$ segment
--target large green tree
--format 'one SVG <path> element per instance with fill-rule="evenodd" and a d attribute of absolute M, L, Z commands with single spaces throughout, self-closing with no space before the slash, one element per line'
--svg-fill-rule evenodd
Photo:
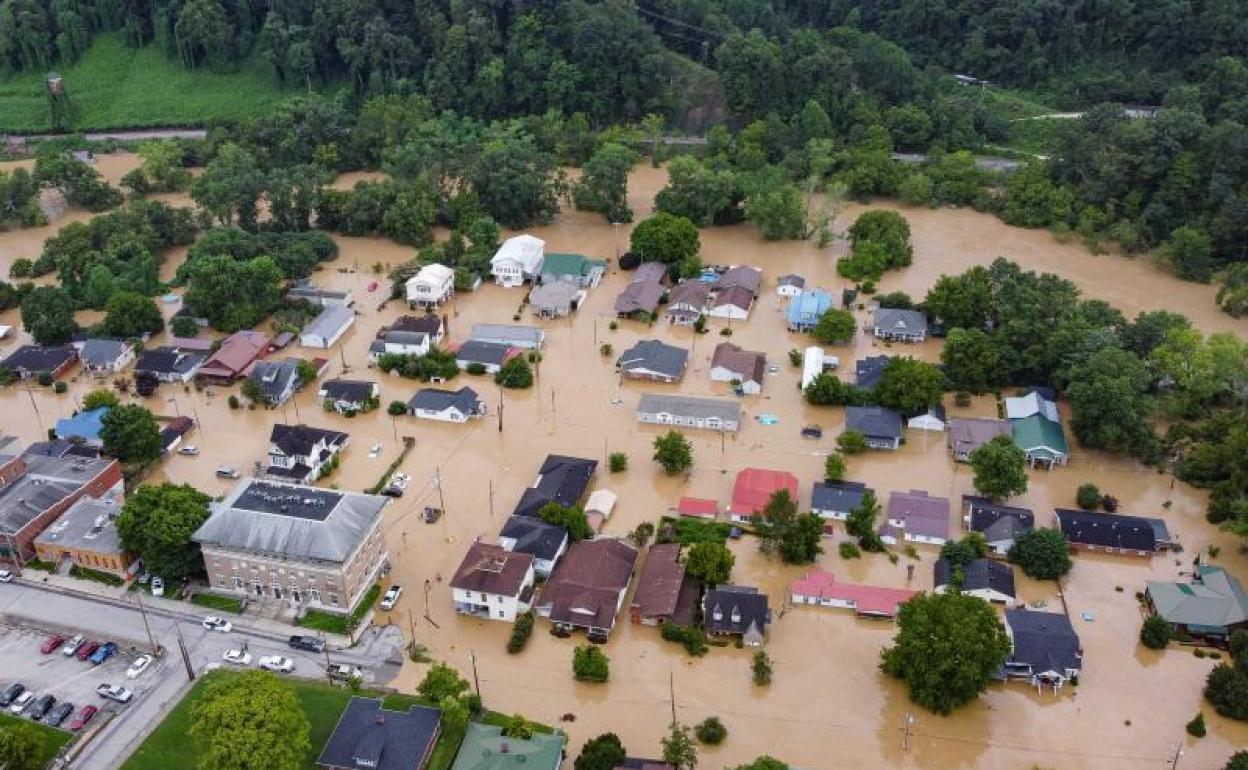
<path fill-rule="evenodd" d="M 43 286 L 34 288 L 23 300 L 21 306 L 21 314 L 23 326 L 36 342 L 43 345 L 56 345 L 68 342 L 78 327 L 74 319 L 73 301 L 66 291 L 58 287 Z"/>
<path fill-rule="evenodd" d="M 264 175 L 255 158 L 248 150 L 238 144 L 228 143 L 220 148 L 199 177 L 191 185 L 191 198 L 222 225 L 236 224 L 244 230 L 253 231 L 258 227 L 258 205 L 264 189 Z"/>
<path fill-rule="evenodd" d="M 923 307 L 932 317 L 941 321 L 947 328 L 980 329 L 984 327 L 992 311 L 992 287 L 988 270 L 981 266 L 975 266 L 961 274 L 952 276 L 942 274 L 924 298 Z"/>
<path fill-rule="evenodd" d="M 178 485 L 164 483 L 159 485 L 143 485 L 127 497 L 118 516 L 116 525 L 123 546 L 143 559 L 148 572 L 171 582 L 203 569 L 199 546 L 190 537 L 209 517 L 209 496 L 186 484 Z"/>
<path fill-rule="evenodd" d="M 999 435 L 972 451 L 968 459 L 974 472 L 973 485 L 978 492 L 995 500 L 1001 500 L 1026 492 L 1028 483 L 1026 454 L 1014 442 L 1010 435 Z"/>
<path fill-rule="evenodd" d="M 1058 578 L 1069 572 L 1073 565 L 1070 555 L 1070 548 L 1060 530 L 1047 528 L 1038 528 L 1018 535 L 1009 551 L 1009 560 L 1019 565 L 1023 572 L 1032 578 L 1049 580 Z"/>
<path fill-rule="evenodd" d="M 670 476 L 686 470 L 693 465 L 693 456 L 692 445 L 683 434 L 675 430 L 669 430 L 668 432 L 655 438 L 653 444 L 655 451 L 653 458 L 664 470 Z"/>
<path fill-rule="evenodd" d="M 685 557 L 685 570 L 688 575 L 710 585 L 728 583 L 735 560 L 735 555 L 723 543 L 709 542 L 693 543 Z"/>
<path fill-rule="evenodd" d="M 857 249 L 867 242 L 873 242 L 883 247 L 886 268 L 899 268 L 909 266 L 913 258 L 913 247 L 910 240 L 910 228 L 905 218 L 897 212 L 886 210 L 872 210 L 862 213 L 848 231 L 852 248 Z"/>
<path fill-rule="evenodd" d="M 953 328 L 948 333 L 941 351 L 941 360 L 945 367 L 944 373 L 952 389 L 979 394 L 992 390 L 1004 384 L 1005 373 L 1004 353 L 998 340 L 977 328 Z"/>
<path fill-rule="evenodd" d="M 107 301 L 106 309 L 107 313 L 101 325 L 105 334 L 115 337 L 128 338 L 158 333 L 164 329 L 164 321 L 159 309 L 153 300 L 132 292 L 122 291 L 113 294 Z"/>
<path fill-rule="evenodd" d="M 162 449 L 159 427 L 150 411 L 141 405 L 125 404 L 110 409 L 103 417 L 100 435 L 105 452 L 124 463 L 140 463 L 151 462 L 160 456 Z"/>
<path fill-rule="evenodd" d="M 820 315 L 814 328 L 811 333 L 815 339 L 826 344 L 843 343 L 853 339 L 857 327 L 854 317 L 849 311 L 835 308 L 830 308 Z"/>
<path fill-rule="evenodd" d="M 584 744 L 574 763 L 574 770 L 613 770 L 623 762 L 627 755 L 622 743 L 615 733 L 605 733 L 587 740 Z"/>
<path fill-rule="evenodd" d="M 688 219 L 663 212 L 659 212 L 638 223 L 631 235 L 631 250 L 644 261 L 657 261 L 665 263 L 675 273 L 681 272 L 682 266 L 696 258 L 700 249 L 700 238 L 696 227 Z"/>
<path fill-rule="evenodd" d="M 912 701 L 938 714 L 947 714 L 977 697 L 987 686 L 1011 650 L 1011 643 L 996 612 L 990 604 L 976 597 L 953 592 L 942 594 L 921 594 L 901 605 L 898 616 L 899 629 L 892 646 L 882 651 L 881 670 L 906 682 Z"/>
<path fill-rule="evenodd" d="M 205 770 L 298 770 L 304 766 L 311 749 L 309 720 L 292 687 L 272 673 L 253 670 L 212 682 L 203 696 L 191 708 L 190 737 L 196 744 L 199 767 Z"/>
<path fill-rule="evenodd" d="M 627 202 L 627 184 L 630 171 L 639 158 L 636 152 L 620 144 L 608 143 L 601 147 L 583 167 L 581 178 L 572 187 L 573 200 L 577 209 L 600 212 L 612 223 L 625 223 L 633 221 L 633 213 Z"/>
<path fill-rule="evenodd" d="M 662 741 L 662 758 L 665 763 L 676 770 L 694 770 L 697 765 L 697 748 L 688 727 L 675 722 L 670 725 L 669 733 Z"/>
<path fill-rule="evenodd" d="M 880 405 L 897 410 L 905 415 L 917 414 L 940 402 L 947 384 L 944 374 L 934 365 L 908 357 L 894 357 L 888 364 L 875 388 L 875 394 Z"/>
<path fill-rule="evenodd" d="M 0 765 L 9 770 L 38 770 L 43 766 L 40 761 L 41 743 L 34 728 L 22 722 L 14 720 L 0 727 Z"/>
<path fill-rule="evenodd" d="M 1156 438 L 1146 418 L 1152 410 L 1153 402 L 1149 395 L 1152 379 L 1142 361 L 1133 354 L 1116 347 L 1106 347 L 1095 353 L 1083 363 L 1072 368 L 1068 375 L 1070 382 L 1066 392 L 1071 408 L 1071 428 L 1084 447 L 1126 451 L 1144 457 L 1149 457 L 1156 447 Z"/>

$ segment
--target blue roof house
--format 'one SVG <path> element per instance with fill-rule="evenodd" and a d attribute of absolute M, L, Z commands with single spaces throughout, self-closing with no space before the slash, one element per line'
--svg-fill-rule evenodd
<path fill-rule="evenodd" d="M 808 332 L 814 329 L 818 322 L 820 316 L 832 306 L 832 297 L 828 292 L 816 288 L 804 290 L 791 298 L 787 313 L 787 325 L 790 330 L 800 332 Z"/>
<path fill-rule="evenodd" d="M 111 410 L 106 405 L 92 410 L 80 412 L 72 417 L 58 419 L 55 428 L 57 438 L 65 440 L 77 440 L 92 446 L 102 446 L 100 435 L 102 428 L 102 418 Z"/>

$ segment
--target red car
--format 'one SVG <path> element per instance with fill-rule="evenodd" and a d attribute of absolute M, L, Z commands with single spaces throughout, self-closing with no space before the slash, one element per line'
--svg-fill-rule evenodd
<path fill-rule="evenodd" d="M 79 647 L 76 653 L 76 657 L 81 661 L 86 661 L 101 645 L 99 641 L 88 640 Z"/>
<path fill-rule="evenodd" d="M 45 640 L 41 646 L 41 652 L 44 654 L 50 654 L 58 649 L 63 645 L 65 638 L 59 635 L 51 635 Z"/>
<path fill-rule="evenodd" d="M 371 281 L 367 287 L 367 291 L 372 292 L 376 290 L 379 285 L 377 281 Z"/>
<path fill-rule="evenodd" d="M 80 709 L 78 713 L 70 723 L 69 728 L 72 731 L 78 731 L 85 727 L 98 712 L 98 707 L 91 705 L 86 705 Z"/>

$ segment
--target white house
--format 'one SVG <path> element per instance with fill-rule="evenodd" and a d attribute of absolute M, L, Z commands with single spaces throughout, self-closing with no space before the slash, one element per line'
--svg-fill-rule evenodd
<path fill-rule="evenodd" d="M 480 618 L 510 622 L 514 621 L 518 615 L 528 611 L 531 604 L 535 579 L 534 559 L 530 554 L 510 551 L 500 546 L 477 541 L 472 544 L 451 581 L 453 607 L 458 613 Z"/>
<path fill-rule="evenodd" d="M 382 355 L 386 354 L 420 356 L 426 355 L 430 351 L 432 344 L 430 335 L 425 332 L 402 331 L 388 330 L 370 344 L 368 356 L 370 363 L 376 364 Z"/>
<path fill-rule="evenodd" d="M 300 334 L 300 344 L 305 347 L 318 348 L 330 348 L 342 337 L 355 321 L 354 310 L 341 304 L 325 308 Z"/>
<path fill-rule="evenodd" d="M 795 297 L 802 293 L 805 286 L 805 280 L 802 276 L 794 274 L 781 275 L 777 280 L 777 295 L 783 298 L 790 298 Z"/>
<path fill-rule="evenodd" d="M 316 480 L 348 443 L 348 434 L 342 432 L 315 428 L 304 425 L 289 425 L 278 423 L 272 427 L 268 453 L 269 459 L 268 475 L 286 480 L 307 484 Z"/>
<path fill-rule="evenodd" d="M 512 514 L 501 529 L 498 537 L 500 545 L 509 552 L 528 554 L 534 558 L 533 566 L 536 574 L 545 577 L 550 575 L 555 565 L 567 550 L 570 541 L 566 528 L 547 523 L 536 517 Z"/>
<path fill-rule="evenodd" d="M 88 339 L 79 345 L 79 356 L 86 371 L 96 376 L 105 376 L 118 373 L 134 361 L 136 356 L 134 346 L 123 341 L 103 339 Z"/>
<path fill-rule="evenodd" d="M 427 307 L 439 305 L 454 295 L 454 269 L 436 263 L 422 266 L 418 273 L 409 279 L 405 284 L 407 300 L 412 307 L 422 306 Z"/>
<path fill-rule="evenodd" d="M 924 413 L 911 418 L 907 422 L 907 427 L 912 429 L 942 432 L 946 429 L 946 414 L 943 405 L 938 404 L 930 408 Z"/>
<path fill-rule="evenodd" d="M 823 348 L 816 346 L 810 346 L 805 349 L 803 356 L 803 369 L 801 383 L 801 387 L 804 391 L 817 376 L 827 371 L 836 369 L 839 365 L 839 357 L 826 355 Z"/>
<path fill-rule="evenodd" d="M 485 413 L 485 405 L 472 388 L 464 386 L 457 391 L 451 391 L 432 388 L 424 388 L 417 392 L 407 404 L 409 413 L 419 418 L 458 423 L 463 423 L 474 417 L 482 417 Z"/>
<path fill-rule="evenodd" d="M 530 235 L 525 234 L 506 239 L 491 260 L 491 272 L 498 284 L 504 287 L 516 287 L 521 285 L 527 280 L 533 280 L 540 274 L 543 266 L 545 244 L 542 240 Z"/>

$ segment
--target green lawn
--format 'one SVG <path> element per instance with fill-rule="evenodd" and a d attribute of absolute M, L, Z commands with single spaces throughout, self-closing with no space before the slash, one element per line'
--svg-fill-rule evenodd
<path fill-rule="evenodd" d="M 122 766 L 122 770 L 168 770 L 172 768 L 190 768 L 195 766 L 194 747 L 188 739 L 191 709 L 203 696 L 208 684 L 218 679 L 238 675 L 237 672 L 219 670 L 204 675 Z M 332 733 L 341 713 L 354 693 L 347 689 L 298 679 L 288 679 L 309 720 L 311 750 L 304 763 L 305 770 L 316 770 L 315 760 Z M 445 770 L 451 766 L 464 736 L 464 730 L 451 730 L 444 727 L 429 765 L 429 770 Z M 424 705 L 420 699 L 406 695 L 390 695 L 383 698 L 384 708 L 403 711 L 413 705 Z M 376 697 L 376 693 L 361 690 L 360 695 Z"/>
<path fill-rule="evenodd" d="M 354 611 L 348 616 L 317 610 L 308 610 L 298 623 L 300 627 L 332 633 L 347 634 L 351 628 L 357 627 L 359 623 L 376 602 L 381 592 L 381 584 L 374 584 L 366 593 Z"/>
<path fill-rule="evenodd" d="M 57 729 L 26 719 L 12 716 L 6 713 L 0 713 L 0 729 L 8 728 L 14 725 L 26 725 L 38 739 L 40 748 L 36 760 L 35 766 L 41 767 L 47 764 L 71 738 L 70 733 Z"/>
<path fill-rule="evenodd" d="M 194 593 L 190 599 L 191 603 L 197 605 L 225 612 L 228 612 L 237 614 L 242 612 L 242 601 L 233 597 L 229 597 L 206 593 Z"/>
<path fill-rule="evenodd" d="M 58 67 L 76 112 L 75 128 L 81 131 L 138 127 L 196 125 L 215 118 L 237 118 L 264 113 L 298 91 L 280 89 L 267 66 L 254 57 L 243 62 L 237 72 L 225 73 L 185 69 L 155 46 L 128 49 L 117 34 L 101 34 L 80 60 L 68 67 Z M 52 130 L 45 87 L 45 71 L 21 73 L 0 79 L 0 132 L 35 132 Z"/>

